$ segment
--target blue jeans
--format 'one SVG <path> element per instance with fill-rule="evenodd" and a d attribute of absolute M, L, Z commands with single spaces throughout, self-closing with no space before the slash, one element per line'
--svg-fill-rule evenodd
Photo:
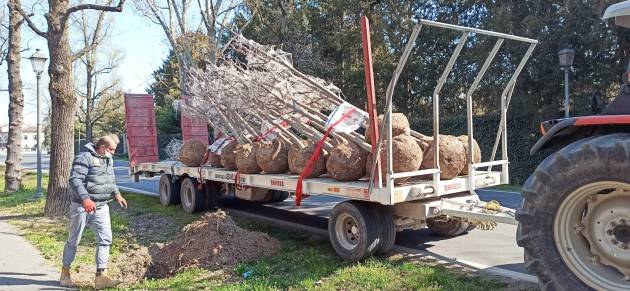
<path fill-rule="evenodd" d="M 90 226 L 96 237 L 97 246 L 96 253 L 96 261 L 97 269 L 102 269 L 107 268 L 110 248 L 112 241 L 112 235 L 110 219 L 109 208 L 107 204 L 98 205 L 94 213 L 87 213 L 81 204 L 72 202 L 70 206 L 70 222 L 68 239 L 64 248 L 62 261 L 64 267 L 69 267 L 75 258 L 77 247 L 79 244 L 84 230 L 86 226 Z"/>

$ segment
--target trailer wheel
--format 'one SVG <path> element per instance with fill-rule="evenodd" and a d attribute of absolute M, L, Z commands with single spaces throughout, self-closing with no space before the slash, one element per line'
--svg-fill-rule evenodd
<path fill-rule="evenodd" d="M 341 258 L 352 261 L 358 261 L 370 256 L 376 251 L 379 242 L 378 238 L 381 227 L 377 227 L 377 223 L 373 211 L 365 205 L 356 201 L 345 201 L 336 205 L 333 209 L 329 220 L 328 229 L 330 240 L 335 251 Z"/>
<path fill-rule="evenodd" d="M 281 202 L 285 200 L 289 197 L 289 192 L 286 191 L 272 190 L 271 191 L 270 199 L 268 201 L 264 201 L 263 204 Z"/>
<path fill-rule="evenodd" d="M 204 208 L 208 210 L 212 210 L 212 209 L 216 208 L 221 195 L 220 190 L 220 186 L 219 182 L 211 181 L 206 181 L 205 186 L 205 191 L 206 203 Z"/>
<path fill-rule="evenodd" d="M 160 201 L 161 205 L 166 206 L 176 204 L 180 202 L 180 182 L 176 179 L 172 179 L 172 176 L 168 174 L 163 174 L 160 178 L 159 185 L 159 189 Z"/>
<path fill-rule="evenodd" d="M 394 220 L 393 210 L 391 206 L 383 205 L 377 204 L 379 205 L 373 205 L 373 210 L 377 218 L 377 224 L 380 225 L 380 230 L 379 243 L 376 250 L 376 254 L 385 254 L 391 251 L 394 246 L 396 235 L 396 228 Z"/>
<path fill-rule="evenodd" d="M 449 237 L 453 237 L 458 236 L 467 232 L 471 228 L 471 224 L 467 222 L 462 221 L 458 219 L 447 217 L 441 216 L 439 217 L 431 218 L 427 219 L 427 225 L 430 230 L 435 234 L 439 236 Z M 474 225 L 472 228 L 474 229 Z"/>
<path fill-rule="evenodd" d="M 612 134 L 576 141 L 548 157 L 540 164 L 524 185 L 522 195 L 524 199 L 516 214 L 516 218 L 519 222 L 517 237 L 518 245 L 524 248 L 527 269 L 536 274 L 543 289 L 548 290 L 630 290 L 630 200 L 630 134 Z"/>
<path fill-rule="evenodd" d="M 198 182 L 190 178 L 185 178 L 181 184 L 181 197 L 182 207 L 185 212 L 190 214 L 201 211 L 206 205 L 206 197 L 204 189 L 198 191 Z"/>

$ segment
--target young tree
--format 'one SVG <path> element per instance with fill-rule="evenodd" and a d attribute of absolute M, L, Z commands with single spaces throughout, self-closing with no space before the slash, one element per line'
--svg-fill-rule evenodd
<path fill-rule="evenodd" d="M 77 60 L 76 65 L 77 82 L 76 91 L 81 98 L 79 109 L 77 116 L 79 122 L 85 125 L 86 131 L 86 141 L 92 141 L 94 127 L 103 117 L 108 111 L 120 107 L 122 104 L 115 94 L 112 94 L 117 88 L 119 84 L 117 80 L 108 77 L 119 65 L 121 58 L 121 54 L 116 50 L 109 51 L 103 60 L 102 51 L 103 45 L 108 41 L 111 24 L 105 11 L 99 11 L 95 13 L 87 11 L 81 11 L 75 20 L 76 26 L 81 33 L 80 46 L 89 48 L 83 56 Z M 96 19 L 96 23 L 92 23 L 91 19 Z M 110 0 L 106 3 L 110 5 L 112 1 Z M 83 78 L 79 77 L 82 73 Z"/>
<path fill-rule="evenodd" d="M 8 81 L 9 99 L 9 129 L 7 141 L 7 151 L 5 175 L 5 185 L 4 192 L 9 193 L 17 191 L 21 184 L 21 152 L 22 130 L 24 99 L 22 88 L 22 82 L 20 73 L 21 31 L 21 26 L 23 22 L 22 16 L 13 7 L 20 6 L 20 0 L 8 0 L 9 13 L 8 30 L 8 46 L 6 54 Z"/>
<path fill-rule="evenodd" d="M 84 10 L 96 10 L 114 12 L 122 12 L 125 0 L 120 0 L 116 6 L 112 6 L 93 4 L 79 4 L 72 6 L 68 0 L 48 0 L 48 11 L 45 16 L 47 24 L 47 31 L 41 30 L 30 17 L 30 15 L 19 6 L 11 4 L 13 9 L 18 10 L 33 32 L 47 40 L 50 57 L 48 72 L 50 79 L 49 88 L 52 105 L 50 122 L 55 125 L 51 129 L 50 176 L 48 187 L 48 193 L 44 213 L 49 216 L 59 216 L 64 214 L 68 211 L 70 192 L 68 181 L 72 163 L 74 146 L 73 141 L 73 125 L 78 101 L 74 89 L 72 62 L 82 56 L 92 48 L 86 47 L 79 51 L 72 53 L 68 35 L 68 22 L 72 14 Z"/>

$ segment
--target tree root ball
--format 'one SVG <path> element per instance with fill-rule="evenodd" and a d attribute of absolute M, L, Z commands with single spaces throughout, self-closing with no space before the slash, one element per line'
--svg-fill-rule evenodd
<path fill-rule="evenodd" d="M 463 175 L 468 175 L 469 173 L 468 169 L 468 165 L 470 162 L 468 159 L 468 136 L 466 135 L 462 135 L 457 138 L 463 143 L 463 145 L 465 150 L 466 160 L 466 164 L 460 174 Z M 472 163 L 480 163 L 481 161 L 481 151 L 479 146 L 476 140 L 473 139 L 473 158 Z"/>
<path fill-rule="evenodd" d="M 294 174 L 301 174 L 304 169 L 307 165 L 311 157 L 315 151 L 316 146 L 313 142 L 308 141 L 306 146 L 302 148 L 297 144 L 293 144 L 289 150 L 288 155 L 288 164 L 290 172 Z M 326 160 L 328 159 L 328 155 L 327 151 L 322 149 L 319 159 L 314 163 L 312 172 L 305 178 L 312 178 L 320 176 L 326 172 Z"/>
<path fill-rule="evenodd" d="M 213 167 L 222 168 L 223 166 L 221 162 L 221 155 L 214 153 L 211 152 L 210 151 L 208 160 L 210 165 Z"/>
<path fill-rule="evenodd" d="M 402 113 L 392 113 L 392 135 L 395 137 L 401 135 L 410 135 L 410 125 L 408 120 L 406 116 Z M 369 126 L 365 135 L 365 139 L 367 143 L 371 143 L 370 134 L 371 136 L 371 130 Z M 378 116 L 378 123 L 379 131 L 383 123 L 384 114 L 383 116 L 382 114 Z"/>
<path fill-rule="evenodd" d="M 233 140 L 234 141 L 231 141 L 222 149 L 220 157 L 221 163 L 223 167 L 224 168 L 228 170 L 236 170 L 237 168 L 236 160 L 234 151 L 238 145 L 238 142 Z"/>
<path fill-rule="evenodd" d="M 392 143 L 393 169 L 394 173 L 409 172 L 418 170 L 423 160 L 423 153 L 421 148 L 413 137 L 405 135 L 400 135 L 393 138 Z M 385 149 L 383 149 L 380 154 L 381 158 L 381 171 L 383 179 L 385 178 L 387 166 L 387 154 Z M 371 172 L 373 163 L 373 156 L 371 152 L 367 157 L 366 168 L 366 172 L 369 176 Z M 407 181 L 410 178 L 398 178 L 393 181 L 397 184 Z"/>
<path fill-rule="evenodd" d="M 256 159 L 256 153 L 258 149 L 258 143 L 249 143 L 245 144 L 239 144 L 234 151 L 235 155 L 235 161 L 237 166 L 238 172 L 245 174 L 257 174 L 261 172 L 261 169 L 258 165 Z"/>
<path fill-rule="evenodd" d="M 365 176 L 365 165 L 367 160 L 368 152 L 362 149 L 352 141 L 347 143 L 343 143 L 335 147 L 332 151 L 326 163 L 326 166 L 328 175 L 337 180 L 342 181 L 355 181 Z"/>
<path fill-rule="evenodd" d="M 277 139 L 270 142 L 266 141 L 260 142 L 258 148 L 256 152 L 256 160 L 258 165 L 262 170 L 263 172 L 271 174 L 285 173 L 289 168 L 288 160 L 289 146 L 283 142 Z"/>
<path fill-rule="evenodd" d="M 180 162 L 187 166 L 192 167 L 198 167 L 204 162 L 204 158 L 206 153 L 209 147 L 204 143 L 198 140 L 189 140 L 184 142 L 180 150 L 179 157 Z"/>
<path fill-rule="evenodd" d="M 451 179 L 459 175 L 466 164 L 466 156 L 464 146 L 462 142 L 458 138 L 453 136 L 441 135 L 439 139 L 439 164 L 441 172 L 441 179 Z M 424 154 L 424 158 L 421 165 L 421 169 L 430 169 L 434 167 L 434 147 L 432 143 L 428 149 L 428 151 Z"/>

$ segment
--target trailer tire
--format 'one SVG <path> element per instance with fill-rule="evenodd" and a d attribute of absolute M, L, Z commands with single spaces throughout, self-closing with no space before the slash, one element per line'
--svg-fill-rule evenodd
<path fill-rule="evenodd" d="M 380 232 L 379 243 L 376 250 L 376 254 L 382 255 L 387 253 L 391 251 L 394 246 L 395 242 L 396 234 L 396 228 L 394 220 L 393 210 L 391 206 L 385 205 L 376 204 L 372 206 L 377 218 L 377 222 L 380 226 Z"/>
<path fill-rule="evenodd" d="M 196 180 L 189 178 L 185 178 L 181 184 L 181 197 L 182 207 L 185 212 L 190 214 L 198 212 L 204 209 L 206 205 L 206 197 L 205 190 L 198 190 L 198 183 Z"/>
<path fill-rule="evenodd" d="M 339 256 L 344 259 L 355 262 L 371 256 L 376 250 L 379 242 L 380 231 L 372 209 L 364 204 L 357 201 L 345 201 L 338 204 L 333 208 L 328 225 L 329 238 L 334 249 Z"/>
<path fill-rule="evenodd" d="M 176 204 L 180 202 L 180 184 L 177 179 L 173 179 L 170 174 L 164 174 L 160 176 L 159 187 L 159 193 L 160 201 L 161 205 L 166 206 L 172 205 Z"/>
<path fill-rule="evenodd" d="M 454 218 L 436 217 L 438 218 L 431 218 L 427 219 L 427 225 L 430 230 L 435 234 L 439 236 L 448 237 L 453 237 L 458 236 L 467 232 L 471 226 L 471 224 Z"/>
<path fill-rule="evenodd" d="M 623 252 L 621 241 L 628 241 L 628 224 L 624 223 L 630 198 L 630 186 L 630 134 L 611 134 L 582 139 L 572 143 L 546 158 L 536 169 L 524 184 L 522 191 L 523 201 L 516 213 L 516 218 L 519 222 L 517 233 L 517 242 L 524 250 L 526 268 L 537 275 L 542 290 L 630 290 L 630 281 L 624 281 L 619 268 L 628 268 L 628 258 Z M 621 234 L 618 239 L 615 225 L 622 226 Z M 624 222 L 620 224 L 611 224 L 616 219 Z M 609 233 L 602 228 L 613 227 Z M 607 251 L 601 252 L 603 246 Z M 615 254 L 620 254 L 611 258 Z"/>
<path fill-rule="evenodd" d="M 289 192 L 285 191 L 275 190 L 271 190 L 271 193 L 270 198 L 268 201 L 264 201 L 263 204 L 272 203 L 281 202 L 285 200 L 289 197 Z"/>
<path fill-rule="evenodd" d="M 206 181 L 204 187 L 205 193 L 206 203 L 204 208 L 207 210 L 212 210 L 216 208 L 220 199 L 221 195 L 220 190 L 220 186 L 219 182 L 211 181 Z"/>

